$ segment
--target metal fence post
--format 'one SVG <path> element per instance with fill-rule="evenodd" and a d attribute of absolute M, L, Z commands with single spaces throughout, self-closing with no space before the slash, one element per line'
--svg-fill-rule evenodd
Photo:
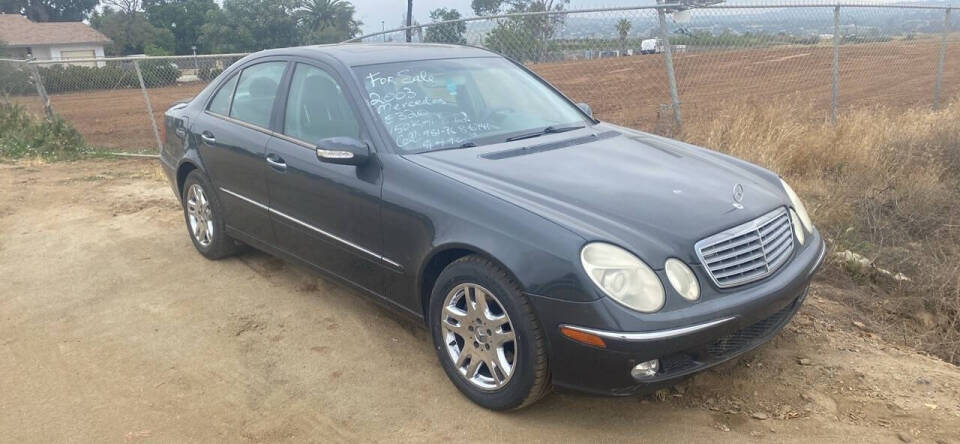
<path fill-rule="evenodd" d="M 33 77 L 36 89 L 39 97 L 42 103 L 43 109 L 47 120 L 53 120 L 53 112 L 51 103 L 44 86 L 38 69 L 36 65 L 30 62 L 26 62 L 30 68 L 32 77 Z"/>
<path fill-rule="evenodd" d="M 158 150 L 157 154 L 159 155 L 162 151 L 162 147 L 163 147 L 157 124 L 155 120 L 151 104 L 139 63 L 136 59 L 133 61 L 146 106 L 156 141 Z"/>
<path fill-rule="evenodd" d="M 943 72 L 948 35 L 950 27 L 950 17 L 951 9 L 947 8 L 945 12 L 944 27 L 939 50 L 938 63 L 937 68 L 933 102 L 933 109 L 937 110 L 939 106 Z"/>
<path fill-rule="evenodd" d="M 661 39 L 663 43 L 663 50 L 665 58 L 665 65 L 671 101 L 673 109 L 674 124 L 676 125 L 676 129 L 682 128 L 682 121 L 679 96 L 677 86 L 673 61 L 671 44 L 670 44 L 666 19 L 666 12 L 664 8 L 658 8 L 659 23 Z M 657 1 L 662 4 L 662 0 Z"/>
<path fill-rule="evenodd" d="M 833 47 L 832 89 L 831 94 L 831 120 L 832 124 L 836 125 L 837 121 L 838 106 L 839 72 L 839 57 L 840 29 L 839 21 L 840 11 L 840 7 L 836 6 L 834 10 L 834 24 Z"/>

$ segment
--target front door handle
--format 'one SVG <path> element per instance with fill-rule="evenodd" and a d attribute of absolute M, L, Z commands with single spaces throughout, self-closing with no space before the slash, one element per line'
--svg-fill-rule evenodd
<path fill-rule="evenodd" d="M 208 131 L 205 131 L 201 133 L 201 139 L 205 142 L 209 144 L 213 144 L 217 141 L 216 140 L 213 134 Z"/>
<path fill-rule="evenodd" d="M 272 167 L 280 171 L 286 171 L 287 165 L 283 159 L 275 154 L 271 153 L 266 156 L 266 162 Z"/>

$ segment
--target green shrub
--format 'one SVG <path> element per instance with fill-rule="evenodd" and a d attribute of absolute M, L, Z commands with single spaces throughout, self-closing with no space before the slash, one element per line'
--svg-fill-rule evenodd
<path fill-rule="evenodd" d="M 175 65 L 168 61 L 162 60 L 148 60 L 140 63 L 141 72 L 144 78 L 144 83 L 147 88 L 169 86 L 175 84 L 180 75 L 180 71 Z"/>
<path fill-rule="evenodd" d="M 56 65 L 49 67 L 40 67 L 40 74 L 47 92 L 51 94 L 87 90 L 129 88 L 139 88 L 139 83 L 134 66 L 130 64 L 122 65 L 109 65 L 101 67 L 95 67 L 71 65 Z M 139 61 L 146 88 L 167 86 L 175 84 L 180 75 L 179 69 L 167 61 L 155 60 Z"/>
<path fill-rule="evenodd" d="M 51 122 L 29 113 L 22 105 L 6 102 L 0 100 L 0 159 L 15 159 L 29 157 L 37 157 L 49 160 L 59 160 L 74 159 L 90 152 L 78 131 L 70 124 L 56 116 Z"/>
<path fill-rule="evenodd" d="M 14 95 L 35 94 L 36 90 L 32 82 L 29 67 L 25 64 L 0 63 L 0 96 L 7 95 Z"/>

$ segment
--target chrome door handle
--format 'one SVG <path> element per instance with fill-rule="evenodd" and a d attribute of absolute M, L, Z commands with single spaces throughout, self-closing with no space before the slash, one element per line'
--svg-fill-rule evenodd
<path fill-rule="evenodd" d="M 215 137 L 210 133 L 208 132 L 205 132 L 201 133 L 201 139 L 205 142 L 211 144 L 215 143 L 216 141 Z"/>
<path fill-rule="evenodd" d="M 287 165 L 283 159 L 273 154 L 271 154 L 266 157 L 266 162 L 271 166 L 281 171 L 286 169 Z"/>

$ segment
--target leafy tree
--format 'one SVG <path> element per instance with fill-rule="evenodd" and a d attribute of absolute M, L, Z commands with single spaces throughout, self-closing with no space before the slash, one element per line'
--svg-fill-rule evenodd
<path fill-rule="evenodd" d="M 30 20 L 38 22 L 75 21 L 80 21 L 86 18 L 91 11 L 97 6 L 100 0 L 0 0 L 0 13 L 18 14 L 27 16 Z"/>
<path fill-rule="evenodd" d="M 142 4 L 141 0 L 100 0 L 105 6 L 117 11 L 130 14 L 142 10 Z"/>
<path fill-rule="evenodd" d="M 90 18 L 90 25 L 113 40 L 113 44 L 105 49 L 109 55 L 124 55 L 145 53 L 147 46 L 152 46 L 151 50 L 156 51 L 172 52 L 175 46 L 175 37 L 169 30 L 153 26 L 147 19 L 144 13 L 139 11 L 129 12 L 118 11 L 108 7 L 101 12 L 95 12 Z"/>
<path fill-rule="evenodd" d="M 429 26 L 426 31 L 426 41 L 430 42 L 460 44 L 466 44 L 466 40 L 464 36 L 466 29 L 466 24 L 463 22 L 455 22 Z M 433 22 L 437 22 L 455 20 L 461 19 L 461 14 L 455 9 L 439 8 L 431 11 L 429 15 Z"/>
<path fill-rule="evenodd" d="M 297 46 L 301 42 L 295 14 L 298 4 L 292 0 L 224 0 L 222 9 L 208 11 L 204 24 L 201 28 L 200 43 L 210 51 L 215 53 L 252 51 L 270 48 Z"/>
<path fill-rule="evenodd" d="M 305 0 L 302 5 L 295 13 L 303 34 L 302 42 L 306 44 L 329 43 L 335 43 L 352 38 L 359 34 L 362 23 L 354 18 L 355 8 L 350 2 L 342 0 Z"/>
<path fill-rule="evenodd" d="M 543 61 L 546 57 L 550 39 L 555 35 L 557 28 L 563 24 L 564 20 L 563 14 L 542 15 L 513 17 L 498 20 L 497 25 L 485 38 L 485 46 L 495 51 L 522 62 L 529 61 Z M 533 12 L 560 12 L 570 0 L 472 0 L 471 6 L 478 15 L 494 15 L 505 11 L 510 13 Z"/>
<path fill-rule="evenodd" d="M 200 52 L 204 52 L 208 49 L 198 44 L 202 26 L 209 11 L 220 9 L 215 0 L 143 0 L 143 6 L 150 23 L 156 27 L 170 30 L 173 34 L 175 39 L 174 53 L 181 55 L 192 54 L 192 48 L 195 44 Z"/>
<path fill-rule="evenodd" d="M 624 55 L 626 51 L 626 41 L 632 26 L 632 24 L 629 20 L 624 18 L 619 20 L 616 25 L 617 33 L 618 31 L 619 36 L 621 51 L 621 55 Z"/>

